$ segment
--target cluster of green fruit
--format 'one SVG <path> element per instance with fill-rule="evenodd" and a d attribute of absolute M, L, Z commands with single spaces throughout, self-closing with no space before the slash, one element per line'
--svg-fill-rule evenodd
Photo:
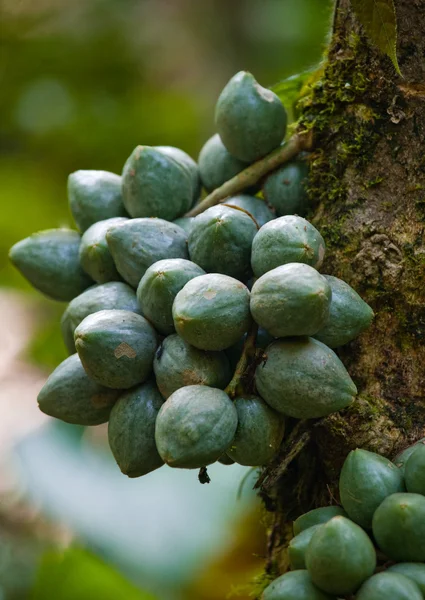
<path fill-rule="evenodd" d="M 238 73 L 225 87 L 216 106 L 217 133 L 201 150 L 198 166 L 184 151 L 170 147 L 137 147 L 125 164 L 122 177 L 101 171 L 78 171 L 70 175 L 68 191 L 71 211 L 79 231 L 60 229 L 39 232 L 16 244 L 9 253 L 13 262 L 34 286 L 52 298 L 70 302 L 62 318 L 63 338 L 71 356 L 56 368 L 37 397 L 42 412 L 73 424 L 95 425 L 109 421 L 109 444 L 122 472 L 131 477 L 142 476 L 166 463 L 172 467 L 201 468 L 218 460 L 256 466 L 266 464 L 279 448 L 284 434 L 284 416 L 305 419 L 322 417 L 350 405 L 357 389 L 333 349 L 351 341 L 372 322 L 373 311 L 346 282 L 317 272 L 325 256 L 325 244 L 318 230 L 300 215 L 306 211 L 305 175 L 306 163 L 300 158 L 268 175 L 263 188 L 264 199 L 250 195 L 235 196 L 191 219 L 182 216 L 200 197 L 202 187 L 211 190 L 281 144 L 286 130 L 286 112 L 276 95 L 258 85 L 250 74 Z M 254 381 L 235 398 L 226 389 L 248 340 L 254 339 L 258 325 L 257 346 L 262 357 L 257 358 Z"/>
<path fill-rule="evenodd" d="M 355 600 L 423 600 L 425 596 L 425 438 L 397 456 L 393 462 L 377 454 L 359 449 L 351 452 L 345 461 L 340 475 L 339 488 L 342 507 L 329 506 L 313 510 L 299 517 L 293 524 L 294 536 L 288 547 L 289 562 L 292 570 L 273 581 L 263 593 L 262 600 L 329 600 L 356 593 Z M 378 558 L 374 542 L 380 552 Z M 381 565 L 376 569 L 379 556 Z"/>

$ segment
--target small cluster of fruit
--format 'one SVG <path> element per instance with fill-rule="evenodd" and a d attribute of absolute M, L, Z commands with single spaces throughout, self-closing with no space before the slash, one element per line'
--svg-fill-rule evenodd
<path fill-rule="evenodd" d="M 351 452 L 344 463 L 339 480 L 339 488 L 342 507 L 332 506 L 315 509 L 299 517 L 293 524 L 294 536 L 288 547 L 289 562 L 292 570 L 273 581 L 264 591 L 262 600 L 329 600 L 354 595 L 357 600 L 422 600 L 425 596 L 425 439 L 401 452 L 392 462 L 377 454 L 359 449 Z"/>

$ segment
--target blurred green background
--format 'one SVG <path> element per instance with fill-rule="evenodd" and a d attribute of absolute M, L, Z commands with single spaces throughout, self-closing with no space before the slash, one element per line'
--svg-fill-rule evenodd
<path fill-rule="evenodd" d="M 1 51 L 0 74 L 0 284 L 4 293 L 2 306 L 14 309 L 22 300 L 26 323 L 18 310 L 6 322 L 12 344 L 18 324 L 24 341 L 12 367 L 36 369 L 38 379 L 65 357 L 58 326 L 63 307 L 33 294 L 18 273 L 8 265 L 7 252 L 12 244 L 36 230 L 72 224 L 67 206 L 66 175 L 77 169 L 104 169 L 118 173 L 136 144 L 179 146 L 196 158 L 205 140 L 214 133 L 213 113 L 215 101 L 229 78 L 240 69 L 251 71 L 265 87 L 317 64 L 323 54 L 331 17 L 332 0 L 2 0 L 0 20 Z M 236 501 L 237 487 L 245 471 L 236 467 L 218 467 L 210 486 L 198 486 L 195 473 L 178 474 L 162 469 L 142 482 L 122 482 L 104 450 L 104 433 L 89 433 L 45 423 L 40 431 L 29 425 L 24 435 L 9 426 L 10 448 L 5 448 L 7 476 L 14 482 L 0 493 L 0 599 L 141 598 L 216 600 L 232 593 L 236 598 L 249 598 L 250 581 L 261 572 L 264 549 L 264 519 L 255 497 L 247 491 L 240 502 Z M 12 424 L 25 418 L 19 400 L 21 388 L 9 381 L 6 394 L 18 397 L 10 406 Z M 155 494 L 168 495 L 176 504 L 166 520 L 161 521 L 156 505 L 170 512 Z M 100 510 L 92 496 L 110 496 L 116 498 Z M 174 551 L 161 560 L 167 543 L 167 526 Z M 125 519 L 113 529 L 116 511 L 127 518 L 127 535 Z M 145 521 L 154 521 L 155 527 L 144 539 Z M 184 526 L 173 531 L 173 519 L 181 520 Z M 132 518 L 140 525 L 132 538 Z M 191 527 L 191 513 L 199 515 Z"/>

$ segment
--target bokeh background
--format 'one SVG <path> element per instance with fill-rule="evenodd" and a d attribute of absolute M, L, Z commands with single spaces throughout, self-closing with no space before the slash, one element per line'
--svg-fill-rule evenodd
<path fill-rule="evenodd" d="M 2 336 L 0 357 L 0 600 L 90 600 L 97 598 L 120 600 L 219 600 L 229 597 L 252 598 L 263 568 L 267 516 L 252 491 L 254 472 L 241 467 L 215 465 L 209 469 L 212 483 L 201 487 L 194 473 L 163 468 L 137 481 L 122 477 L 107 450 L 104 426 L 85 429 L 52 422 L 36 410 L 36 395 L 49 371 L 65 357 L 58 324 L 64 306 L 38 296 L 8 264 L 7 251 L 13 243 L 39 229 L 72 225 L 66 198 L 66 175 L 77 169 L 103 169 L 118 173 L 136 144 L 179 146 L 196 158 L 205 140 L 214 133 L 213 112 L 216 99 L 229 78 L 240 69 L 250 70 L 265 87 L 317 64 L 323 53 L 331 20 L 332 0 L 2 0 L 0 19 L 0 312 Z"/>

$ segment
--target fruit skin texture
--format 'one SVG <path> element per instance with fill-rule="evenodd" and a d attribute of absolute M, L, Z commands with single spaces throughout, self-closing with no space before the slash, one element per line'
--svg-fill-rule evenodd
<path fill-rule="evenodd" d="M 403 575 L 398 573 L 386 571 L 376 574 L 367 580 L 362 586 L 356 596 L 356 600 L 424 600 L 419 588 L 416 583 Z"/>
<path fill-rule="evenodd" d="M 284 433 L 284 421 L 281 415 L 272 409 L 258 396 L 238 396 L 234 402 L 238 415 L 238 425 L 235 436 L 227 453 L 234 461 L 242 465 L 251 466 L 259 466 L 268 463 L 276 453 L 280 446 Z"/>
<path fill-rule="evenodd" d="M 121 391 L 108 389 L 91 380 L 86 373 L 77 354 L 73 354 L 62 362 L 49 377 L 38 395 L 38 404 L 41 411 L 46 414 L 71 424 L 75 424 L 87 426 L 101 424 L 107 422 L 112 407 Z"/>
<path fill-rule="evenodd" d="M 344 366 L 335 353 L 320 342 L 311 338 L 287 339 L 278 340 L 266 348 L 265 355 L 265 361 L 258 366 L 256 370 L 255 379 L 258 392 L 271 407 L 285 415 L 301 419 L 322 417 L 346 407 L 354 400 L 357 390 Z"/>
<path fill-rule="evenodd" d="M 162 335 L 169 335 L 175 331 L 174 323 L 172 313 L 172 307 L 175 297 L 188 281 L 200 275 L 205 275 L 205 271 L 193 262 L 183 259 L 165 259 L 156 262 L 147 269 L 140 282 L 137 289 L 137 297 L 142 313 L 154 326 Z"/>
<path fill-rule="evenodd" d="M 192 217 L 181 217 L 179 218 L 174 220 L 173 223 L 178 226 L 185 231 L 187 235 L 190 233 L 193 219 Z"/>
<path fill-rule="evenodd" d="M 163 403 L 163 400 L 154 382 L 149 381 L 122 394 L 111 411 L 108 424 L 108 437 L 111 450 L 122 473 L 131 478 L 142 476 L 158 468 L 164 464 L 158 453 L 155 442 L 155 424 L 158 413 Z"/>
<path fill-rule="evenodd" d="M 357 449 L 350 452 L 344 463 L 340 476 L 339 487 L 341 503 L 348 514 L 349 518 L 365 529 L 370 529 L 372 525 L 372 519 L 375 511 L 384 499 L 391 494 L 405 491 L 403 477 L 398 467 L 386 458 L 374 453 L 361 449 Z"/>
<path fill-rule="evenodd" d="M 334 600 L 334 597 L 329 595 L 315 586 L 306 570 L 295 570 L 297 571 L 288 572 L 274 580 L 264 591 L 260 600 Z"/>
<path fill-rule="evenodd" d="M 184 214 L 191 206 L 193 199 L 193 190 L 191 174 L 185 165 L 178 162 L 157 149 L 147 146 L 137 146 L 125 163 L 122 175 L 122 188 L 123 202 L 126 209 L 133 218 L 140 217 L 156 217 L 171 221 Z"/>
<path fill-rule="evenodd" d="M 121 176 L 106 171 L 90 170 L 79 170 L 70 174 L 68 178 L 68 192 L 69 204 L 72 215 L 79 231 L 83 233 L 94 223 L 111 218 L 128 216 L 122 201 L 121 184 Z"/>
<path fill-rule="evenodd" d="M 248 214 L 235 208 L 222 205 L 218 205 L 208 209 L 193 219 L 190 233 L 188 239 L 188 249 L 191 260 L 200 266 L 207 272 L 220 273 L 240 279 L 248 279 L 251 273 L 251 267 L 250 263 L 252 242 L 258 230 L 256 223 Z"/>
<path fill-rule="evenodd" d="M 129 283 L 135 289 L 149 266 L 161 259 L 174 258 L 188 259 L 187 244 L 187 234 L 178 226 L 162 219 L 141 218 L 128 220 L 109 229 L 106 236 L 108 245 L 118 271 L 125 281 Z"/>
<path fill-rule="evenodd" d="M 307 529 L 316 525 L 325 523 L 335 516 L 343 516 L 347 517 L 347 515 L 343 508 L 339 506 L 327 506 L 314 509 L 300 516 L 294 521 L 293 526 L 294 535 L 296 536 Z"/>
<path fill-rule="evenodd" d="M 419 444 L 407 461 L 405 468 L 405 479 L 407 491 L 413 493 L 421 494 L 425 496 L 425 445 Z"/>
<path fill-rule="evenodd" d="M 302 217 L 294 216 L 283 216 L 263 225 L 253 240 L 251 263 L 255 276 L 259 277 L 277 267 L 289 263 L 303 263 L 315 268 L 319 269 L 324 260 L 325 252 L 325 244 L 321 235 L 314 226 Z"/>
<path fill-rule="evenodd" d="M 173 334 L 164 339 L 161 346 L 155 356 L 154 363 L 154 370 L 157 384 L 162 396 L 166 399 L 178 389 L 190 385 L 206 385 L 223 390 L 231 380 L 232 374 L 227 356 L 223 351 L 217 352 L 200 350 L 184 341 L 180 336 Z"/>
<path fill-rule="evenodd" d="M 230 197 L 225 200 L 225 204 L 229 206 L 235 206 L 243 209 L 251 214 L 260 228 L 266 223 L 274 219 L 276 217 L 264 201 L 254 196 L 251 196 L 247 194 L 242 194 Z"/>
<path fill-rule="evenodd" d="M 415 582 L 419 588 L 422 594 L 425 594 L 425 563 L 418 563 L 406 562 L 404 563 L 398 563 L 389 567 L 387 571 L 397 573 L 403 575 L 408 578 Z"/>
<path fill-rule="evenodd" d="M 315 525 L 308 528 L 293 538 L 288 545 L 288 553 L 291 569 L 293 570 L 306 568 L 305 559 L 305 555 L 310 542 L 317 529 L 321 527 L 321 525 Z"/>
<path fill-rule="evenodd" d="M 101 310 L 114 309 L 119 309 L 133 312 L 140 313 L 140 309 L 138 305 L 136 295 L 133 289 L 123 282 L 109 282 L 105 284 L 97 285 L 91 287 L 70 302 L 62 316 L 61 323 L 62 335 L 66 346 L 70 354 L 75 353 L 74 331 L 84 318 L 91 314 Z"/>
<path fill-rule="evenodd" d="M 88 228 L 84 233 L 81 239 L 81 243 L 79 249 L 79 261 L 84 271 L 97 283 L 105 283 L 109 281 L 120 281 L 121 277 L 117 271 L 106 241 L 106 232 L 112 226 L 128 220 L 123 217 L 117 217 L 95 223 Z"/>
<path fill-rule="evenodd" d="M 290 263 L 271 270 L 258 279 L 254 284 L 251 291 L 250 309 L 252 316 L 257 323 L 275 337 L 300 336 L 310 336 L 317 332 L 324 324 L 328 318 L 332 294 L 331 289 L 326 279 L 310 266 L 297 263 Z"/>
<path fill-rule="evenodd" d="M 237 413 L 234 405 L 222 390 L 206 386 L 195 385 L 181 388 L 172 394 L 161 408 L 157 418 L 155 436 L 157 448 L 161 457 L 169 466 L 179 468 L 199 468 L 215 462 L 223 453 L 232 441 L 237 425 Z"/>
<path fill-rule="evenodd" d="M 313 582 L 321 589 L 331 594 L 340 595 L 346 595 L 354 593 L 366 579 L 373 574 L 376 566 L 376 555 L 374 547 L 368 536 L 359 526 L 342 516 L 336 516 L 322 526 L 314 533 L 306 553 L 306 561 L 307 569 Z"/>
<path fill-rule="evenodd" d="M 361 333 L 370 326 L 374 316 L 374 313 L 370 306 L 345 282 L 333 276 L 324 275 L 332 290 L 332 299 L 329 316 L 328 320 L 322 329 L 313 336 L 324 343 L 331 348 L 335 348 L 343 345 L 354 339 Z"/>
<path fill-rule="evenodd" d="M 300 160 L 295 160 L 285 164 L 267 177 L 263 187 L 263 193 L 266 200 L 269 204 L 275 208 L 277 216 L 290 215 L 304 215 L 308 209 L 308 199 L 306 187 L 308 176 L 308 165 L 306 161 Z"/>
<path fill-rule="evenodd" d="M 186 168 L 189 171 L 192 183 L 193 194 L 192 201 L 192 207 L 199 200 L 201 193 L 202 185 L 200 177 L 198 165 L 192 157 L 180 148 L 169 146 L 156 146 L 153 148 L 170 157 Z"/>
<path fill-rule="evenodd" d="M 425 438 L 422 439 L 415 443 L 396 455 L 392 462 L 398 467 L 404 476 L 405 468 L 407 461 L 411 455 L 415 450 L 419 444 L 425 445 Z"/>
<path fill-rule="evenodd" d="M 77 296 L 92 284 L 92 280 L 82 269 L 79 262 L 79 249 L 81 238 L 77 231 L 66 229 L 50 229 L 33 234 L 15 244 L 9 252 L 9 258 L 14 265 L 31 284 L 35 288 L 50 298 L 60 301 L 68 301 Z"/>
<path fill-rule="evenodd" d="M 221 140 L 219 135 L 215 133 L 204 145 L 200 152 L 198 159 L 199 170 L 202 182 L 207 192 L 211 192 L 246 168 L 250 163 L 238 159 L 230 154 Z"/>
<path fill-rule="evenodd" d="M 393 560 L 401 562 L 425 562 L 425 497 L 419 494 L 405 493 L 396 493 L 387 497 L 376 510 L 373 519 L 372 527 L 374 536 L 378 545 L 385 554 Z"/>
<path fill-rule="evenodd" d="M 147 380 L 152 371 L 153 361 L 157 343 L 156 332 L 150 323 L 143 317 L 133 312 L 122 310 L 102 310 L 88 316 L 75 328 L 75 345 L 84 368 L 92 380 L 107 387 L 117 389 L 127 389 Z"/>
<path fill-rule="evenodd" d="M 247 331 L 251 324 L 249 305 L 250 294 L 248 288 L 242 283 L 230 277 L 220 274 L 209 274 L 194 278 L 188 282 L 175 298 L 173 306 L 173 318 L 177 333 L 190 344 L 200 349 L 207 350 L 223 350 L 233 345 Z"/>
<path fill-rule="evenodd" d="M 232 77 L 221 93 L 216 105 L 215 116 L 215 122 L 218 133 L 227 150 L 235 157 L 242 161 L 251 162 L 260 158 L 269 153 L 280 144 L 285 135 L 287 122 L 286 112 L 279 98 L 271 91 L 259 85 L 250 73 L 241 71 Z"/>

